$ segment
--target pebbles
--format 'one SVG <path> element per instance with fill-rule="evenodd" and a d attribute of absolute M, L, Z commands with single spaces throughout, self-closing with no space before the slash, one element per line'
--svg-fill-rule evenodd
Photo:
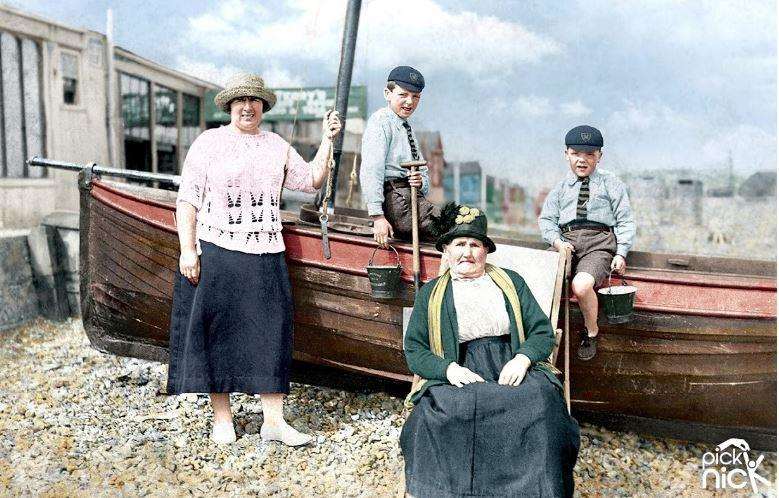
<path fill-rule="evenodd" d="M 296 449 L 261 441 L 262 408 L 258 396 L 232 395 L 237 443 L 219 448 L 209 441 L 211 411 L 206 395 L 165 396 L 166 365 L 102 354 L 90 348 L 79 320 L 56 324 L 40 320 L 28 326 L 0 334 L 0 495 L 99 496 L 203 496 L 403 496 L 403 462 L 397 441 L 407 413 L 400 399 L 381 393 L 362 394 L 295 383 L 284 409 L 288 422 L 315 436 L 316 445 Z M 583 424 L 581 449 L 575 473 L 579 496 L 696 495 L 712 494 L 700 489 L 700 464 L 703 453 L 712 449 L 704 445 L 648 438 Z M 766 452 L 760 474 L 776 483 L 776 454 Z"/>

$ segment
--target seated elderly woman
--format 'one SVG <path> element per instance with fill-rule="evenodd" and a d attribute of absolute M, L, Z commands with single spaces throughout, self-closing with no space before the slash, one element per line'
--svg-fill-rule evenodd
<path fill-rule="evenodd" d="M 416 405 L 402 429 L 400 443 L 404 457 L 407 493 L 415 497 L 444 496 L 573 496 L 573 470 L 579 450 L 579 430 L 577 422 L 568 414 L 554 367 L 546 362 L 554 345 L 553 329 L 522 277 L 513 271 L 486 264 L 487 254 L 495 250 L 495 245 L 487 235 L 487 218 L 475 208 L 449 206 L 443 210 L 440 222 L 451 227 L 437 240 L 436 246 L 444 255 L 450 267 L 445 273 L 427 284 L 418 293 L 404 341 L 405 354 L 410 370 L 419 376 L 408 399 Z"/>

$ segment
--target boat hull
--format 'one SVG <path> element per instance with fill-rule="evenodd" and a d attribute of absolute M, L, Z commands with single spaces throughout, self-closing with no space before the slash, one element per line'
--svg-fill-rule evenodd
<path fill-rule="evenodd" d="M 653 432 L 713 441 L 725 435 L 749 435 L 751 445 L 776 449 L 776 275 L 738 275 L 663 268 L 631 268 L 626 278 L 639 289 L 633 320 L 626 324 L 602 326 L 597 358 L 583 363 L 571 355 L 572 408 L 581 419 L 622 421 L 630 428 L 650 427 Z M 169 318 L 178 262 L 178 246 L 173 203 L 161 193 L 155 199 L 152 190 L 84 179 L 81 186 L 81 294 L 84 325 L 92 346 L 109 353 L 167 362 Z M 375 246 L 370 238 L 331 233 L 332 260 L 323 259 L 318 229 L 297 224 L 284 226 L 284 241 L 295 302 L 294 358 L 304 361 L 398 381 L 410 380 L 402 350 L 403 307 L 413 306 L 411 250 L 407 244 L 397 244 L 403 269 L 400 297 L 390 300 L 372 299 L 365 266 Z M 421 250 L 423 281 L 437 274 L 440 255 L 429 245 Z M 571 331 L 581 327 L 581 317 L 573 303 Z M 655 256 L 639 254 L 636 260 L 650 260 Z"/>

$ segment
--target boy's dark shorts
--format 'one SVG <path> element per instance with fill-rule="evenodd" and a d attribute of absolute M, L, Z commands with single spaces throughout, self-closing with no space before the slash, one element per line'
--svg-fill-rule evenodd
<path fill-rule="evenodd" d="M 584 272 L 593 276 L 595 280 L 595 286 L 599 287 L 605 284 L 611 271 L 611 264 L 616 252 L 617 244 L 613 231 L 601 231 L 589 229 L 581 229 L 568 232 L 562 235 L 563 239 L 569 242 L 574 246 L 573 262 L 573 275 L 580 272 Z"/>
<path fill-rule="evenodd" d="M 384 201 L 382 206 L 384 215 L 394 229 L 394 237 L 403 240 L 411 240 L 412 234 L 411 197 L 411 189 L 407 182 L 400 180 L 384 182 Z M 440 209 L 426 199 L 418 188 L 417 193 L 419 228 L 420 240 L 426 242 L 435 242 L 436 238 L 431 232 L 432 217 L 440 215 Z"/>

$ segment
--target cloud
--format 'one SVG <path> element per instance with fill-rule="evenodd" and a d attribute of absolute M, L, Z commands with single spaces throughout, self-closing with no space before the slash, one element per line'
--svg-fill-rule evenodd
<path fill-rule="evenodd" d="M 609 114 L 603 129 L 607 155 L 617 159 L 619 168 L 644 170 L 658 168 L 723 169 L 727 164 L 728 158 L 732 156 L 735 172 L 748 173 L 757 170 L 774 168 L 777 149 L 776 133 L 751 124 L 717 122 L 704 112 L 695 114 L 682 112 L 663 103 L 651 102 L 625 101 L 623 107 Z"/>
<path fill-rule="evenodd" d="M 756 170 L 776 169 L 776 161 L 777 139 L 776 134 L 767 133 L 764 129 L 749 125 L 742 124 L 718 130 L 703 142 L 701 149 L 701 163 L 706 164 L 725 165 L 729 157 L 732 157 L 735 171 L 750 172 Z"/>
<path fill-rule="evenodd" d="M 624 33 L 643 43 L 648 41 L 654 46 L 680 45 L 696 51 L 712 45 L 726 47 L 728 54 L 746 47 L 768 44 L 775 47 L 776 39 L 776 3 L 772 1 L 721 0 L 705 2 L 681 2 L 677 0 L 657 0 L 639 3 L 620 0 L 578 0 L 578 9 L 588 14 L 596 12 L 609 23 L 609 34 L 620 36 Z M 585 28 L 600 21 L 592 21 L 583 25 Z"/>
<path fill-rule="evenodd" d="M 540 117 L 550 115 L 554 110 L 548 98 L 539 97 L 534 95 L 529 96 L 521 96 L 516 100 L 515 105 L 516 112 L 521 116 L 528 117 Z"/>
<path fill-rule="evenodd" d="M 687 14 L 670 33 L 673 39 L 680 43 L 687 45 L 701 44 L 701 40 L 717 40 L 723 44 L 731 46 L 747 46 L 766 43 L 775 44 L 776 36 L 776 4 L 772 2 L 753 1 L 746 4 L 742 1 L 728 0 L 687 6 Z"/>
<path fill-rule="evenodd" d="M 592 110 L 581 102 L 577 100 L 578 101 L 567 102 L 560 104 L 560 112 L 565 115 L 571 117 L 582 117 L 590 115 L 592 112 Z"/>
<path fill-rule="evenodd" d="M 435 70 L 456 69 L 477 78 L 496 72 L 505 73 L 522 65 L 536 62 L 546 57 L 561 53 L 562 47 L 558 42 L 544 35 L 535 33 L 518 23 L 465 11 L 455 13 L 447 11 L 431 0 L 400 0 L 393 2 L 373 2 L 368 8 L 366 14 L 368 42 L 373 33 L 380 32 L 382 40 L 392 40 L 391 43 L 376 43 L 369 46 L 370 57 L 382 68 L 399 63 L 399 53 L 411 60 L 420 60 L 419 64 Z M 387 23 L 386 19 L 391 19 L 406 9 L 414 14 L 405 17 L 403 23 Z"/>
<path fill-rule="evenodd" d="M 232 75 L 249 71 L 254 71 L 262 74 L 263 78 L 268 86 L 277 88 L 282 87 L 298 87 L 303 85 L 302 78 L 298 75 L 294 75 L 274 64 L 267 67 L 254 69 L 249 67 L 240 68 L 231 64 L 218 65 L 212 62 L 191 59 L 185 56 L 179 56 L 175 64 L 176 69 L 199 78 L 219 85 L 223 87 Z"/>
<path fill-rule="evenodd" d="M 466 11 L 450 12 L 432 0 L 396 0 L 392 2 L 377 1 L 364 5 L 361 13 L 357 57 L 363 59 L 371 69 L 384 69 L 411 61 L 426 73 L 454 69 L 470 75 L 476 79 L 498 72 L 504 72 L 561 53 L 562 46 L 551 38 L 531 31 L 518 23 Z M 237 51 L 264 59 L 326 62 L 335 68 L 339 59 L 345 8 L 345 0 L 286 0 L 285 4 L 279 3 L 276 9 L 289 11 L 290 15 L 270 19 L 267 10 L 244 0 L 231 0 L 229 8 L 221 6 L 189 20 L 189 31 L 186 38 L 187 43 L 218 56 L 234 56 Z M 395 19 L 399 22 L 386 22 Z"/>
<path fill-rule="evenodd" d="M 667 105 L 653 102 L 638 102 L 626 100 L 623 107 L 611 113 L 607 120 L 607 126 L 612 134 L 625 135 L 638 132 L 645 132 L 662 128 L 679 131 L 688 130 L 694 125 L 691 117 L 673 109 Z"/>
<path fill-rule="evenodd" d="M 548 98 L 535 95 L 519 96 L 514 103 L 514 110 L 521 116 L 529 117 L 533 118 L 554 115 L 559 115 L 569 117 L 583 117 L 591 114 L 592 110 L 586 106 L 579 100 L 554 104 Z"/>

